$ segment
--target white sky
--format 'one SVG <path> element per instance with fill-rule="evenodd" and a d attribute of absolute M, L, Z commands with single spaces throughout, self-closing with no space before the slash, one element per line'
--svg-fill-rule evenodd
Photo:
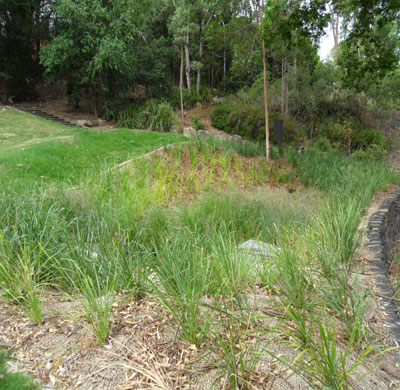
<path fill-rule="evenodd" d="M 318 52 L 321 60 L 325 60 L 329 57 L 334 46 L 334 42 L 333 35 L 331 30 L 332 29 L 327 27 L 325 31 L 326 35 L 323 36 L 320 41 L 320 47 Z"/>

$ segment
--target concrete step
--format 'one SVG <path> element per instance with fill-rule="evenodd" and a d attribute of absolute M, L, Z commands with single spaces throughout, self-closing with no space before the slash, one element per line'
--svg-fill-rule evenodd
<path fill-rule="evenodd" d="M 53 114 L 47 112 L 39 108 L 35 108 L 35 107 L 31 108 L 23 107 L 18 109 L 36 116 L 44 118 L 44 119 L 59 123 L 70 127 L 78 127 L 76 124 L 66 119 Z"/>

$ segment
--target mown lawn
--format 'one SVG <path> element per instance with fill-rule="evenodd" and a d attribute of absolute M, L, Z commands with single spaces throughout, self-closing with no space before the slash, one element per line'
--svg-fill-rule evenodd
<path fill-rule="evenodd" d="M 159 133 L 124 129 L 106 130 L 83 129 L 67 127 L 53 122 L 11 109 L 2 108 L 0 112 L 0 181 L 10 181 L 15 178 L 31 181 L 40 181 L 47 182 L 69 180 L 74 183 L 88 170 L 96 170 L 111 164 L 116 164 L 164 145 L 184 140 L 182 136 L 172 133 Z"/>

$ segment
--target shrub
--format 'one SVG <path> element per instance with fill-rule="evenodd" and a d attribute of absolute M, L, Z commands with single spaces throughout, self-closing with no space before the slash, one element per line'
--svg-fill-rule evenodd
<path fill-rule="evenodd" d="M 183 100 L 184 108 L 187 109 L 193 108 L 197 103 L 202 103 L 211 102 L 212 96 L 210 89 L 206 87 L 201 87 L 199 92 L 195 89 L 188 90 L 186 89 L 183 90 Z M 179 88 L 173 88 L 170 96 L 168 100 L 172 106 L 176 109 L 180 109 L 180 92 Z"/>
<path fill-rule="evenodd" d="M 360 149 L 352 153 L 351 157 L 354 159 L 359 160 L 370 160 L 383 161 L 385 158 L 387 154 L 385 150 L 382 146 L 374 144 L 370 144 L 365 150 Z"/>
<path fill-rule="evenodd" d="M 211 121 L 212 125 L 218 129 L 226 131 L 230 133 L 229 128 L 229 117 L 230 113 L 234 110 L 234 105 L 216 104 L 218 105 L 214 105 L 211 114 Z"/>
<path fill-rule="evenodd" d="M 257 107 L 247 104 L 228 105 L 224 104 L 219 104 L 214 106 L 211 115 L 211 122 L 213 126 L 228 133 L 240 135 L 248 139 L 262 142 L 265 138 L 265 116 L 263 107 Z M 282 116 L 278 113 L 270 113 L 269 122 L 270 134 L 273 134 L 274 120 L 279 119 L 283 120 L 284 140 L 287 143 L 295 141 L 299 138 L 299 124 L 295 121 Z"/>
<path fill-rule="evenodd" d="M 351 145 L 353 150 L 362 149 L 367 149 L 368 147 L 373 145 L 381 147 L 382 149 L 386 148 L 388 143 L 382 133 L 377 130 L 371 129 L 357 129 L 351 133 Z"/>
<path fill-rule="evenodd" d="M 330 119 L 317 126 L 317 134 L 318 138 L 324 138 L 329 140 L 330 144 L 339 148 L 343 148 L 350 152 L 358 150 L 366 150 L 371 145 L 375 145 L 385 149 L 389 147 L 389 142 L 380 131 L 365 127 L 352 119 Z"/>
<path fill-rule="evenodd" d="M 164 101 L 149 100 L 143 104 L 129 106 L 119 112 L 117 123 L 118 126 L 138 129 L 148 129 L 165 132 L 170 130 L 173 124 L 174 118 L 174 111 L 168 102 Z"/>
<path fill-rule="evenodd" d="M 193 116 L 191 119 L 191 124 L 194 129 L 199 130 L 205 130 L 205 127 L 203 121 L 202 123 L 202 119 L 201 115 L 193 115 Z"/>
<path fill-rule="evenodd" d="M 329 139 L 328 139 L 325 137 L 321 137 L 320 139 L 319 137 L 315 143 L 315 147 L 319 149 L 321 151 L 326 152 L 331 150 L 331 145 Z"/>
<path fill-rule="evenodd" d="M 231 133 L 238 134 L 248 139 L 259 141 L 264 138 L 265 131 L 265 127 L 264 125 L 265 121 L 262 109 L 248 105 L 238 105 L 234 107 L 234 109 L 229 115 L 228 119 L 229 123 L 229 128 Z"/>

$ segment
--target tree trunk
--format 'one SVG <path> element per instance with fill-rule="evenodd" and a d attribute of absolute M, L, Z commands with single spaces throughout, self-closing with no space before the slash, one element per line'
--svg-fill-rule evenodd
<path fill-rule="evenodd" d="M 283 114 L 285 110 L 285 71 L 284 57 L 282 53 L 281 75 L 281 113 Z"/>
<path fill-rule="evenodd" d="M 286 89 L 285 94 L 286 101 L 285 106 L 285 114 L 288 115 L 289 95 L 289 65 L 286 61 L 286 67 L 285 78 L 286 80 L 285 85 Z"/>
<path fill-rule="evenodd" d="M 224 92 L 226 92 L 226 75 L 227 71 L 226 62 L 226 47 L 225 43 L 226 39 L 225 26 L 225 24 L 222 20 L 223 26 L 223 35 L 224 33 L 223 44 L 224 48 L 223 51 L 223 80 Z"/>
<path fill-rule="evenodd" d="M 185 60 L 186 68 L 185 66 L 186 76 L 187 86 L 188 90 L 191 90 L 190 68 L 190 57 L 189 38 L 189 34 L 187 34 L 185 43 L 184 47 L 185 51 Z"/>
<path fill-rule="evenodd" d="M 337 66 L 338 62 L 339 40 L 340 28 L 340 20 L 339 13 L 338 13 L 333 10 L 331 10 L 331 25 L 333 34 L 334 42 L 334 63 L 335 67 Z"/>
<path fill-rule="evenodd" d="M 200 36 L 199 53 L 199 57 L 200 63 L 201 63 L 203 55 L 204 42 L 203 41 L 202 35 Z M 198 93 L 200 91 L 201 83 L 201 71 L 200 66 L 197 71 L 197 82 L 196 87 Z M 200 34 L 202 34 L 202 31 L 200 31 Z"/>
<path fill-rule="evenodd" d="M 263 73 L 264 95 L 264 99 L 265 121 L 265 129 L 266 151 L 266 160 L 269 161 L 270 159 L 270 154 L 269 131 L 269 122 L 268 99 L 268 88 L 267 75 L 266 52 L 264 39 L 261 37 L 262 45 L 263 67 Z M 264 0 L 262 0 L 262 7 L 258 8 L 259 13 L 260 31 L 260 36 L 262 31 L 262 27 L 264 16 Z M 257 2 L 258 7 L 261 5 Z"/>
<path fill-rule="evenodd" d="M 267 77 L 266 56 L 265 44 L 263 40 L 262 42 L 263 61 L 264 83 L 264 99 L 265 119 L 266 141 L 266 158 L 268 162 L 270 158 L 269 132 L 269 127 L 268 98 L 268 90 Z"/>
<path fill-rule="evenodd" d="M 184 56 L 183 41 L 181 44 L 181 55 L 180 74 L 180 81 L 179 85 L 180 93 L 180 97 L 181 115 L 182 121 L 184 120 L 184 116 L 183 97 L 183 83 L 184 63 Z"/>

